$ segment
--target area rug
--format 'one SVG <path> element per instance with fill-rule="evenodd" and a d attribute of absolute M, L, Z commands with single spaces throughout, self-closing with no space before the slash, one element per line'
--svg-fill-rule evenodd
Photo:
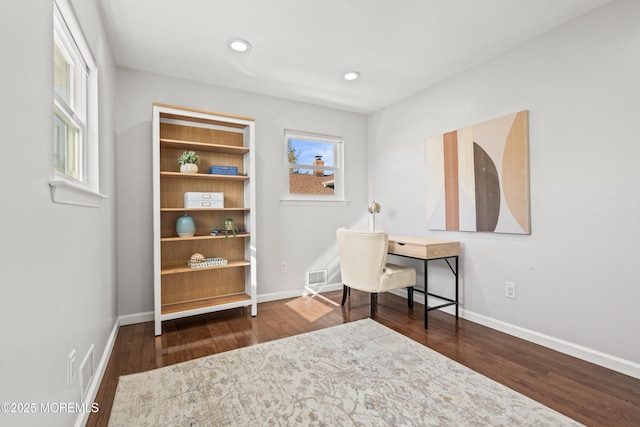
<path fill-rule="evenodd" d="M 319 426 L 576 426 L 580 424 L 370 319 L 366 319 L 321 330 L 243 348 L 146 372 L 120 377 L 112 410 L 109 426 Z"/>

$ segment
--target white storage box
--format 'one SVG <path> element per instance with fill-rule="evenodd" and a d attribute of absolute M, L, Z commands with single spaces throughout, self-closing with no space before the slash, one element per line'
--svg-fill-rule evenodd
<path fill-rule="evenodd" d="M 184 192 L 184 208 L 224 208 L 224 193 L 218 192 Z"/>

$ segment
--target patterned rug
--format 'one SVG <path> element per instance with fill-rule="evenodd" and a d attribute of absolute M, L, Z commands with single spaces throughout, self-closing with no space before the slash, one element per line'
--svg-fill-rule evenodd
<path fill-rule="evenodd" d="M 359 321 L 235 350 L 151 371 L 120 377 L 108 426 L 305 426 L 555 426 L 576 426 L 580 424 L 370 319 Z"/>

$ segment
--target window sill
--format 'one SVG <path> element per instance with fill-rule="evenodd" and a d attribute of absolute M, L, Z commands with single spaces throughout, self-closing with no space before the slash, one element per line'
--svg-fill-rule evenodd
<path fill-rule="evenodd" d="M 66 204 L 89 207 L 101 207 L 101 201 L 108 198 L 108 197 L 97 192 L 62 181 L 53 180 L 49 182 L 52 201 L 56 203 Z"/>
<path fill-rule="evenodd" d="M 346 206 L 351 202 L 348 200 L 315 200 L 293 199 L 281 199 L 280 204 L 284 206 Z"/>

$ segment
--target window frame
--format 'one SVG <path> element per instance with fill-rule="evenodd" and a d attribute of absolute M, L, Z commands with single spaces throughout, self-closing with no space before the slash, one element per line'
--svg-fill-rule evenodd
<path fill-rule="evenodd" d="M 100 207 L 100 201 L 107 197 L 99 193 L 99 142 L 98 119 L 98 71 L 96 62 L 69 0 L 53 0 L 53 24 L 52 53 L 56 45 L 69 65 L 69 81 L 70 91 L 68 100 L 56 92 L 53 66 L 54 58 L 52 57 L 52 129 L 55 129 L 53 121 L 57 118 L 67 125 L 78 131 L 77 155 L 73 157 L 77 162 L 78 175 L 73 176 L 63 171 L 58 170 L 54 144 L 56 143 L 55 138 L 50 142 L 52 147 L 51 176 L 49 183 L 53 202 L 85 206 Z"/>
<path fill-rule="evenodd" d="M 344 141 L 342 137 L 304 131 L 284 129 L 284 147 L 283 151 L 284 155 L 283 182 L 283 195 L 281 199 L 281 204 L 286 205 L 347 205 L 349 201 L 345 199 L 345 173 L 344 156 Z M 306 194 L 290 193 L 289 171 L 293 168 L 310 169 L 321 169 L 333 171 L 334 175 L 334 194 L 330 195 L 326 194 Z M 334 153 L 333 166 L 322 166 L 293 163 L 289 163 L 288 152 L 289 140 L 299 140 L 333 145 L 334 149 Z"/>

